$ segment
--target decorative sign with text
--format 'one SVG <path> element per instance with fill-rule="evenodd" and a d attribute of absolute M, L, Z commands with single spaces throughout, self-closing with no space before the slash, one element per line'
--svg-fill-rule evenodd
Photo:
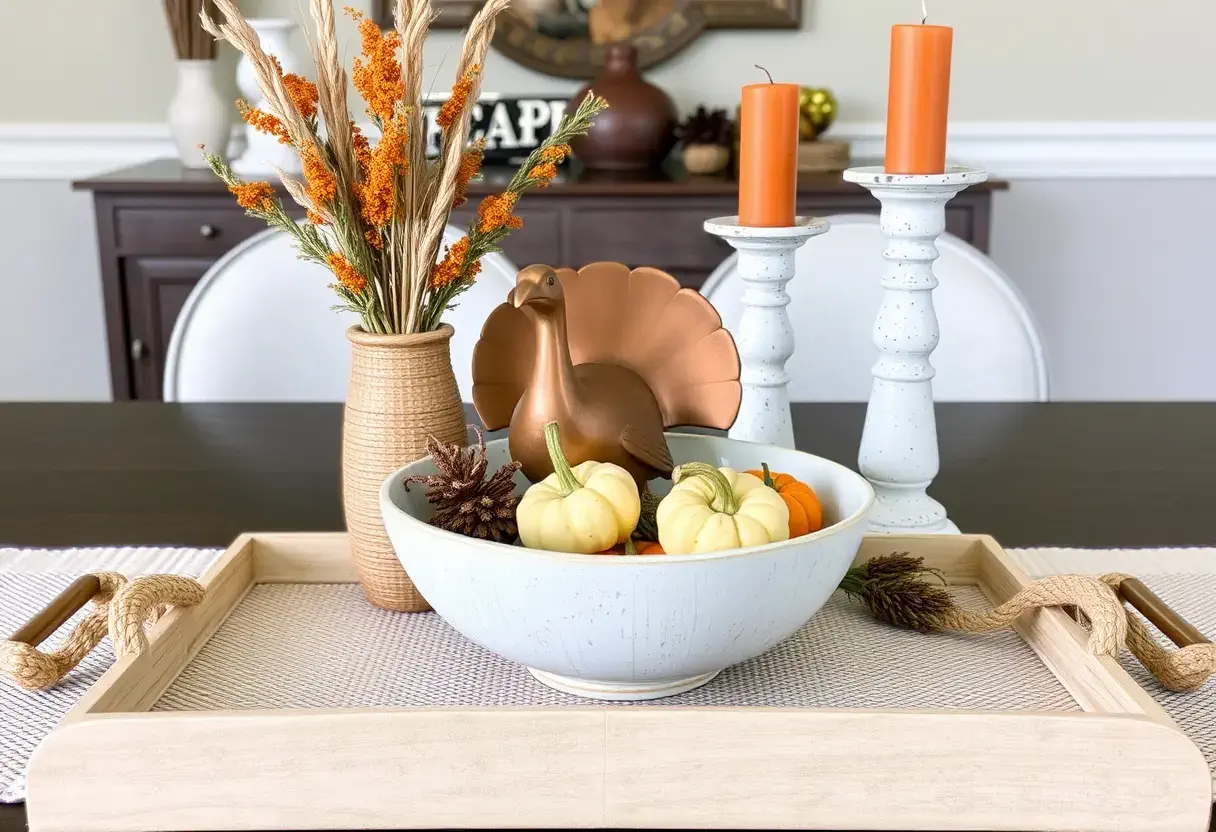
<path fill-rule="evenodd" d="M 485 160 L 490 163 L 510 163 L 520 161 L 547 138 L 562 119 L 568 103 L 568 98 L 525 97 L 484 94 L 474 107 L 470 131 L 472 139 L 484 138 L 486 142 Z M 424 111 L 428 156 L 438 155 L 441 130 L 434 121 L 447 96 L 429 96 L 425 98 Z"/>

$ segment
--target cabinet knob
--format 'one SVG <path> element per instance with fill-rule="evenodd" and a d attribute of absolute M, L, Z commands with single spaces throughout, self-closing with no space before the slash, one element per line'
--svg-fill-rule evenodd
<path fill-rule="evenodd" d="M 144 343 L 142 339 L 136 338 L 130 343 L 130 356 L 133 361 L 140 361 L 144 356 L 146 351 Z"/>
<path fill-rule="evenodd" d="M 200 235 L 205 239 L 212 239 L 217 235 L 218 231 L 215 226 L 208 224 L 202 224 L 199 230 Z"/>

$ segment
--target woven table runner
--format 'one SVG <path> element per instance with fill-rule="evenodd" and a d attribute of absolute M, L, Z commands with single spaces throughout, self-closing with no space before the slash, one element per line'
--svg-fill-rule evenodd
<path fill-rule="evenodd" d="M 258 585 L 154 707 L 158 710 L 342 707 L 553 706 L 603 705 L 562 695 L 539 684 L 524 670 L 467 641 L 435 615 L 402 615 L 371 608 L 355 585 Z M 683 695 L 647 703 L 621 703 L 619 707 L 706 706 L 867 707 L 1076 710 L 1074 702 L 1012 630 L 981 636 L 946 635 L 926 636 L 882 626 L 838 593 L 802 631 L 762 656 L 723 672 L 713 683 Z M 220 551 L 191 549 L 0 550 L 0 635 L 11 633 L 81 572 L 112 570 L 131 575 L 153 572 L 199 575 Z M 1160 550 L 1087 550 L 1035 549 L 1010 552 L 1034 576 L 1065 572 L 1134 572 L 1204 633 L 1216 633 L 1216 549 Z M 32 694 L 0 681 L 0 802 L 24 799 L 24 772 L 33 749 L 113 660 L 108 639 L 52 691 Z M 1126 652 L 1122 663 L 1192 737 L 1216 772 L 1216 682 L 1191 695 L 1166 692 Z M 960 587 L 955 591 L 965 605 L 984 605 L 979 591 Z M 358 652 L 348 649 L 351 629 L 363 634 Z"/>

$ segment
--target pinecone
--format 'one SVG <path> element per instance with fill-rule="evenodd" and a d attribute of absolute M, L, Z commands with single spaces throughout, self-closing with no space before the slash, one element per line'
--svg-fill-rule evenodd
<path fill-rule="evenodd" d="M 733 142 L 734 125 L 724 109 L 709 111 L 703 106 L 699 106 L 694 114 L 690 115 L 678 128 L 678 135 L 684 146 L 695 145 L 712 145 L 730 147 Z"/>
<path fill-rule="evenodd" d="M 514 474 L 521 464 L 513 461 L 501 467 L 486 479 L 487 464 L 485 436 L 477 426 L 470 426 L 478 436 L 478 445 L 468 448 L 440 443 L 432 437 L 428 437 L 427 450 L 434 460 L 438 473 L 434 475 L 407 477 L 403 483 L 408 492 L 410 483 L 421 483 L 427 487 L 427 498 L 436 508 L 430 523 L 437 527 L 470 537 L 504 543 L 512 543 L 518 534 L 515 517 L 515 509 L 519 499 L 514 493 Z"/>

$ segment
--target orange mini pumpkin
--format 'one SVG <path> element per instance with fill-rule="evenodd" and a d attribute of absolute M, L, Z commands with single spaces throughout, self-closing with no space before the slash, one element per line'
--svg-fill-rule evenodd
<path fill-rule="evenodd" d="M 823 524 L 822 506 L 812 487 L 788 474 L 770 472 L 767 464 L 762 464 L 762 470 L 751 470 L 747 472 L 762 479 L 764 483 L 778 492 L 789 509 L 789 529 L 791 538 L 808 534 L 820 530 Z"/>
<path fill-rule="evenodd" d="M 653 541 L 635 540 L 630 539 L 626 544 L 620 544 L 610 549 L 595 554 L 610 555 L 662 555 L 666 554 L 662 547 L 659 543 Z M 634 551 L 628 551 L 631 547 Z"/>

